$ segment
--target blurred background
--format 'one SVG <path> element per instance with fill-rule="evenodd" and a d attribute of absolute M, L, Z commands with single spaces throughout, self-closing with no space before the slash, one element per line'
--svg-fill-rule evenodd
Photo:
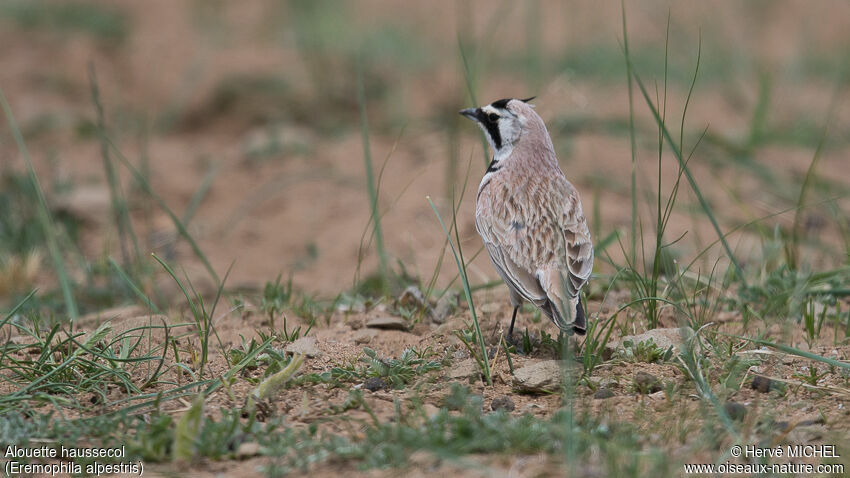
<path fill-rule="evenodd" d="M 459 237 L 468 260 L 482 247 L 473 225 L 474 195 L 487 159 L 477 127 L 456 114 L 459 109 L 506 97 L 536 96 L 535 107 L 549 127 L 564 172 L 580 191 L 595 239 L 606 243 L 598 253 L 597 272 L 608 272 L 631 245 L 634 210 L 638 236 L 654 239 L 658 179 L 666 198 L 680 170 L 668 147 L 658 169 L 658 128 L 641 90 L 633 83 L 635 154 L 633 166 L 630 132 L 630 95 L 623 49 L 624 23 L 619 2 L 457 0 L 428 2 L 358 1 L 45 1 L 5 0 L 0 5 L 0 85 L 24 141 L 54 221 L 52 236 L 84 313 L 134 297 L 121 273 L 133 276 L 147 293 L 166 294 L 171 280 L 158 277 L 150 252 L 184 269 L 200 289 L 214 289 L 205 260 L 220 278 L 231 265 L 228 287 L 256 288 L 280 275 L 300 290 L 325 297 L 368 287 L 381 262 L 401 276 L 447 285 L 457 272 L 451 259 L 440 269 L 446 238 L 425 196 L 431 197 L 445 220 L 451 222 L 454 203 Z M 850 250 L 848 148 L 850 116 L 846 108 L 850 46 L 850 5 L 842 1 L 811 1 L 625 2 L 628 45 L 634 68 L 686 154 L 694 177 L 713 212 L 740 262 L 757 267 L 768 260 L 793 260 L 810 268 L 847 263 Z M 6 305 L 39 286 L 41 301 L 62 301 L 48 239 L 39 223 L 39 201 L 7 115 L 0 127 L 0 299 Z M 683 181 L 666 233 L 671 259 L 700 259 L 708 270 L 722 254 L 714 229 L 690 187 Z M 485 255 L 478 255 L 468 268 L 472 284 L 485 284 L 497 278 Z M 371 222 L 370 167 L 380 218 L 380 231 Z M 770 255 L 772 244 L 781 250 L 793 235 L 800 246 L 791 254 Z M 683 124 L 683 111 L 696 67 L 700 65 Z"/>

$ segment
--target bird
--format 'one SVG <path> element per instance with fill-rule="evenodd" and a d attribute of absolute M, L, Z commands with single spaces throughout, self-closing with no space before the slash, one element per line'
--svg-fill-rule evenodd
<path fill-rule="evenodd" d="M 534 97 L 525 99 L 508 98 L 495 101 L 485 106 L 460 110 L 460 114 L 475 121 L 483 131 L 494 154 L 478 187 L 475 214 L 475 225 L 496 270 L 509 289 L 513 312 L 507 338 L 512 340 L 517 313 L 524 300 L 533 304 L 567 335 L 585 335 L 587 327 L 586 315 L 579 297 L 580 292 L 591 276 L 594 256 L 592 241 L 578 191 L 567 179 L 559 165 L 550 136 L 544 123 L 531 104 Z"/>

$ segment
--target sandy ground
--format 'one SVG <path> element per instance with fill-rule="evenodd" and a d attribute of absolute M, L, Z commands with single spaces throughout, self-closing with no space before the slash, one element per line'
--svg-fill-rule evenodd
<path fill-rule="evenodd" d="M 509 398 L 515 407 L 510 414 L 547 418 L 564 405 L 561 394 L 524 392 L 512 376 L 503 353 L 492 360 L 493 386 L 484 386 L 476 373 L 461 374 L 470 355 L 451 331 L 462 328 L 471 316 L 462 309 L 442 325 L 426 319 L 405 330 L 386 330 L 367 327 L 370 319 L 393 315 L 380 306 L 368 313 L 337 313 L 310 333 L 319 352 L 305 361 L 300 374 L 319 373 L 350 363 L 359 364 L 365 346 L 377 351 L 382 358 L 399 357 L 405 348 L 430 349 L 434 354 L 429 360 L 449 359 L 445 367 L 415 378 L 411 383 L 397 389 L 367 391 L 361 381 L 348 382 L 341 389 L 322 384 L 301 384 L 283 389 L 264 410 L 268 414 L 284 417 L 288 426 L 298 428 L 316 425 L 320 435 L 358 436 L 358 421 L 368 422 L 371 416 L 360 407 L 334 415 L 329 410 L 347 400 L 351 386 L 362 389 L 368 405 L 382 423 L 395 420 L 397 402 L 413 415 L 412 403 L 418 402 L 427 416 L 433 416 L 443 405 L 451 383 L 464 384 L 483 399 L 483 405 L 488 412 L 496 399 Z M 674 362 L 646 363 L 624 361 L 616 356 L 598 366 L 588 380 L 578 384 L 571 403 L 577 415 L 590 414 L 604 423 L 631 423 L 655 445 L 669 448 L 670 460 L 686 462 L 715 462 L 718 449 L 698 441 L 708 423 L 717 424 L 716 412 L 699 399 L 694 384 Z M 739 390 L 728 390 L 725 401 L 740 404 L 746 411 L 740 428 L 745 440 L 778 444 L 815 443 L 847 444 L 846 425 L 850 411 L 850 391 L 840 373 L 827 374 L 814 385 L 806 385 L 802 379 L 813 362 L 767 349 L 741 349 L 736 352 L 742 359 L 760 357 L 760 365 L 748 367 L 740 377 Z M 458 462 L 446 461 L 422 451 L 414 456 L 405 470 L 371 470 L 362 476 L 435 476 L 453 470 L 487 476 L 557 476 L 564 471 L 558 457 L 532 456 L 471 456 Z M 249 303 L 243 310 L 220 316 L 215 329 L 226 348 L 238 346 L 243 338 L 257 338 L 257 331 L 267 330 L 268 318 Z M 218 420 L 221 409 L 241 408 L 254 387 L 244 378 L 262 378 L 262 369 L 246 370 L 228 392 L 223 387 L 206 397 L 206 415 Z M 105 311 L 99 316 L 88 316 L 79 321 L 77 331 L 93 330 L 109 317 L 116 334 L 160 319 L 140 314 L 138 306 Z M 191 465 L 196 476 L 214 476 L 235 471 L 262 476 L 260 470 L 270 459 L 249 456 L 243 461 L 201 461 Z M 483 332 L 492 345 L 504 334 L 508 324 L 508 303 L 481 303 Z M 848 360 L 850 345 L 813 345 L 810 349 L 798 331 L 789 344 L 833 359 Z M 538 347 L 530 356 L 511 354 L 514 370 L 559 358 L 553 352 Z M 207 372 L 208 377 L 222 376 L 229 368 L 217 345 L 212 347 Z M 327 476 L 352 471 L 349 463 L 332 461 L 311 468 L 311 476 Z M 720 333 L 741 334 L 741 324 L 735 314 L 726 314 L 713 329 Z M 637 373 L 648 373 L 660 380 L 661 390 L 641 394 L 636 383 Z M 174 400 L 163 403 L 160 412 L 179 415 L 190 407 L 186 400 Z M 780 328 L 751 323 L 749 327 L 764 330 L 766 341 L 788 336 Z M 175 470 L 172 463 L 148 463 L 145 470 L 167 476 Z M 712 363 L 724 363 L 725 351 L 705 349 L 702 353 Z M 526 317 L 522 323 L 533 335 L 549 328 L 549 324 L 535 323 Z M 757 375 L 772 380 L 769 390 L 750 386 Z M 184 356 L 199 343 L 177 341 Z M 715 387 L 723 376 L 719 368 L 707 373 Z M 188 321 L 177 309 L 171 313 L 171 324 Z M 297 317 L 287 313 L 289 327 L 306 324 Z M 192 331 L 192 326 L 174 328 L 171 337 Z M 109 394 L 109 401 L 124 398 L 118 386 Z M 612 391 L 609 398 L 599 399 L 594 393 L 602 388 Z M 161 379 L 181 381 L 175 368 Z M 154 332 L 150 343 L 153 347 L 162 342 L 162 334 Z M 96 405 L 83 416 L 109 411 Z M 593 475 L 594 464 L 582 463 L 587 474 Z M 834 331 L 827 327 L 821 337 L 831 337 Z M 622 334 L 615 327 L 612 343 Z M 169 353 L 166 366 L 174 362 Z"/>

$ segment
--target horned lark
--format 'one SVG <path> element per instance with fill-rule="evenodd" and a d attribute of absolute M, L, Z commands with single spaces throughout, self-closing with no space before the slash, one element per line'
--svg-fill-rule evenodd
<path fill-rule="evenodd" d="M 476 121 L 484 132 L 495 154 L 478 188 L 476 204 L 476 228 L 497 271 L 509 288 L 513 313 L 508 334 L 511 338 L 518 309 L 524 299 L 534 304 L 564 332 L 583 335 L 586 330 L 586 319 L 579 297 L 579 291 L 591 275 L 593 260 L 593 247 L 578 193 L 560 169 L 549 134 L 541 118 L 528 103 L 531 99 L 502 99 L 482 107 L 461 110 L 460 114 Z"/>

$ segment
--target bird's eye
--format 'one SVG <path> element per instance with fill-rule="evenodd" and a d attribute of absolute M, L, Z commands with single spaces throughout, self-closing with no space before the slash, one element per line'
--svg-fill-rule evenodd
<path fill-rule="evenodd" d="M 490 113 L 488 116 L 489 121 L 490 121 L 494 122 L 498 120 L 499 117 L 500 116 L 495 113 Z"/>

